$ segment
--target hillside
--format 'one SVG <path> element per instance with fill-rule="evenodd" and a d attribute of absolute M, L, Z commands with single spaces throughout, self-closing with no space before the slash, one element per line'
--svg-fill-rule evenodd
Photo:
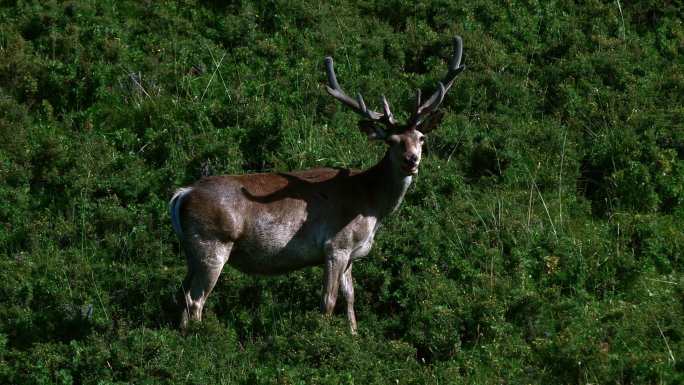
<path fill-rule="evenodd" d="M 488 1 L 405 0 L 317 1 L 32 1 L 0 0 L 0 384 L 48 384 L 181 383 L 192 384 L 674 384 L 684 382 L 684 4 L 680 1 L 508 1 L 504 7 Z M 368 168 L 381 158 L 385 146 L 368 142 L 357 128 L 358 117 L 325 93 L 324 56 L 333 55 L 340 83 L 352 95 L 359 90 L 374 109 L 384 93 L 401 119 L 408 118 L 416 88 L 430 94 L 444 74 L 454 35 L 463 36 L 465 69 L 442 105 L 445 121 L 429 138 L 421 169 L 400 209 L 381 227 L 371 254 L 354 266 L 359 336 L 349 335 L 342 303 L 332 320 L 319 315 L 322 268 L 307 269 L 280 277 L 252 277 L 226 267 L 205 309 L 205 320 L 184 335 L 177 330 L 174 296 L 185 273 L 185 262 L 168 215 L 168 201 L 174 190 L 207 175 L 294 170 L 318 167 Z"/>

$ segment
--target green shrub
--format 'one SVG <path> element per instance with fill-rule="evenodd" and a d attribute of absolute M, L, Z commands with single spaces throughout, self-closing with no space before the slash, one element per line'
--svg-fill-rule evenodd
<path fill-rule="evenodd" d="M 486 1 L 362 1 L 358 2 L 262 1 L 97 2 L 79 1 L 0 2 L 0 383 L 118 384 L 123 383 L 423 384 L 428 383 L 682 383 L 682 220 L 684 212 L 684 98 L 682 5 L 678 2 L 560 2 L 514 1 L 502 8 Z M 382 156 L 383 144 L 370 145 L 356 127 L 357 116 L 325 94 L 322 57 L 333 54 L 341 83 L 350 93 L 361 92 L 373 109 L 384 93 L 400 119 L 409 116 L 416 88 L 430 94 L 442 77 L 455 33 L 464 36 L 466 69 L 442 104 L 446 114 L 442 126 L 429 136 L 425 159 L 402 207 L 380 228 L 372 254 L 354 266 L 359 337 L 349 336 L 341 303 L 332 319 L 318 314 L 323 269 L 314 268 L 279 277 L 249 277 L 227 267 L 207 305 L 203 321 L 183 335 L 174 328 L 179 314 L 175 296 L 185 272 L 184 258 L 169 222 L 167 201 L 174 190 L 203 176 L 320 167 L 369 167 Z"/>

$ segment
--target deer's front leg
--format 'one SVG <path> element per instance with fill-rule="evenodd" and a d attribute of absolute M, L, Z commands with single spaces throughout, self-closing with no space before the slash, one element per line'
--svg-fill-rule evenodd
<path fill-rule="evenodd" d="M 347 310 L 347 316 L 352 335 L 357 333 L 357 327 L 354 309 L 354 292 L 352 276 L 352 264 L 349 262 L 348 266 L 343 273 L 340 278 L 341 290 L 346 300 Z"/>
<path fill-rule="evenodd" d="M 341 278 L 349 262 L 350 254 L 342 251 L 331 251 L 326 257 L 324 277 L 324 282 L 323 295 L 321 307 L 324 313 L 328 316 L 332 314 L 335 306 Z"/>

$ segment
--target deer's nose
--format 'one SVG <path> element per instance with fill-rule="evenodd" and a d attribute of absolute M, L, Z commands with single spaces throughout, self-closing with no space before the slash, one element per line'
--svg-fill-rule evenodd
<path fill-rule="evenodd" d="M 409 154 L 405 156 L 405 160 L 406 164 L 412 167 L 414 167 L 417 165 L 418 161 L 418 156 L 415 154 Z"/>

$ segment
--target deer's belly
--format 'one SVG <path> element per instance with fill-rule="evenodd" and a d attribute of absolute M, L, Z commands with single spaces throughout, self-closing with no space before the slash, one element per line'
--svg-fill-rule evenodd
<path fill-rule="evenodd" d="M 364 217 L 360 215 L 345 225 L 335 226 L 318 217 L 307 220 L 306 216 L 285 218 L 276 218 L 264 217 L 246 234 L 234 244 L 233 251 L 228 262 L 237 269 L 249 274 L 280 274 L 306 267 L 323 264 L 325 260 L 325 249 L 331 247 L 337 250 L 347 250 L 352 260 L 364 257 L 370 252 L 377 227 L 377 220 L 372 217 Z"/>
<path fill-rule="evenodd" d="M 254 231 L 235 243 L 233 251 L 229 259 L 229 264 L 244 272 L 252 274 L 282 274 L 305 267 L 322 264 L 324 260 L 323 244 L 326 236 L 314 229 L 307 229 L 307 225 L 303 223 L 270 223 L 266 226 L 255 226 Z"/>

